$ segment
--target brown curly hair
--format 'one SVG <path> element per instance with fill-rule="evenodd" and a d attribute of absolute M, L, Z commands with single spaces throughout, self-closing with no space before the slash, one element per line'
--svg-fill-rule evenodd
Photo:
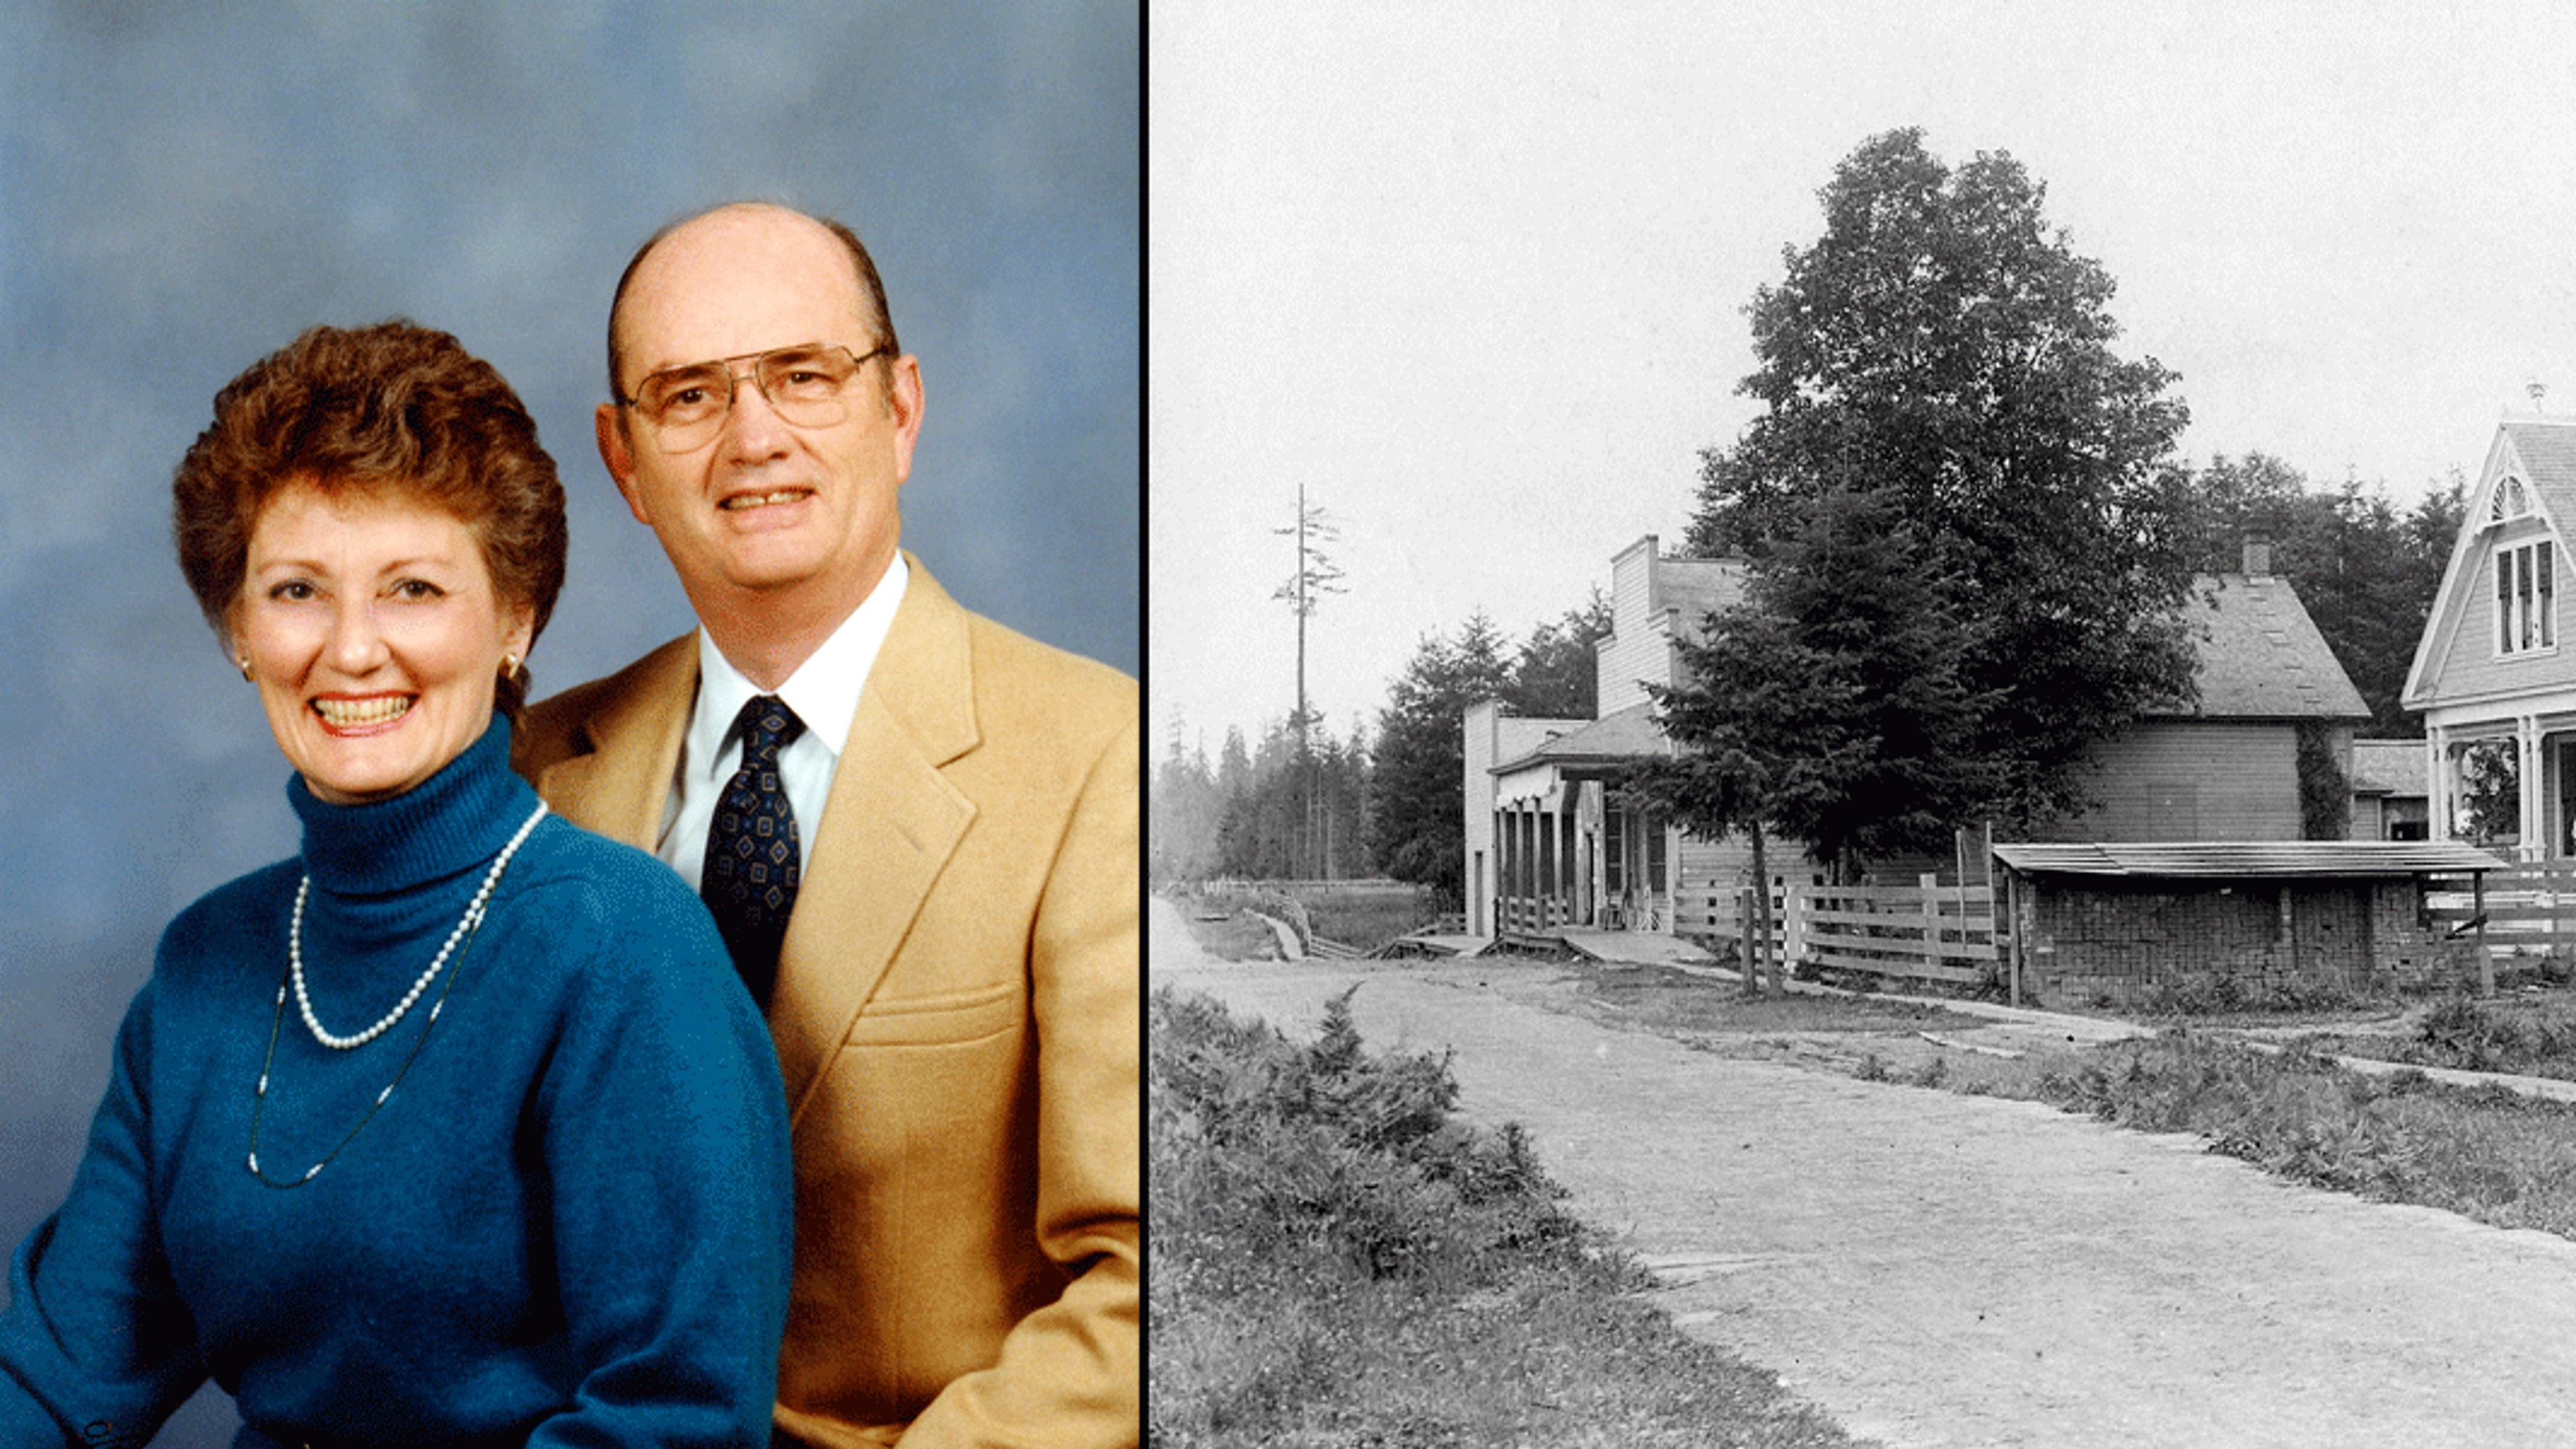
<path fill-rule="evenodd" d="M 398 318 L 356 329 L 315 326 L 234 378 L 215 396 L 212 422 L 188 449 L 173 478 L 174 530 L 180 566 L 210 625 L 223 637 L 243 587 L 250 537 L 264 504 L 289 485 L 307 484 L 333 495 L 352 490 L 441 509 L 465 524 L 476 539 L 500 602 L 533 610 L 533 638 L 543 631 L 562 584 L 568 540 L 564 496 L 553 461 L 539 444 L 535 421 L 496 368 L 468 353 L 452 335 Z M 525 666 L 498 681 L 495 700 L 514 718 L 526 699 Z"/>

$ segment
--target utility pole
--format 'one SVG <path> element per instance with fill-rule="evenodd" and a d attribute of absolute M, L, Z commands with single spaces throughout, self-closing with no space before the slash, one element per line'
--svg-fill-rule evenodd
<path fill-rule="evenodd" d="M 1312 747 L 1314 715 L 1310 708 L 1307 684 L 1307 622 L 1325 594 L 1346 592 L 1341 585 L 1342 573 L 1324 550 L 1324 544 L 1338 542 L 1340 533 L 1321 505 L 1309 505 L 1302 482 L 1299 486 L 1296 523 L 1272 532 L 1296 538 L 1297 571 L 1274 592 L 1274 598 L 1291 602 L 1297 625 L 1296 706 L 1290 723 L 1295 735 L 1297 771 L 1303 807 L 1303 827 L 1299 853 L 1300 870 L 1310 878 L 1325 875 L 1324 863 L 1317 859 L 1317 846 L 1325 837 L 1319 818 L 1325 804 L 1319 798 Z"/>

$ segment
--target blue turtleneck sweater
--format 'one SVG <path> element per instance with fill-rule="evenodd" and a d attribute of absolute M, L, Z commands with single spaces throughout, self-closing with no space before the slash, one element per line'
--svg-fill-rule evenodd
<path fill-rule="evenodd" d="M 431 960 L 537 796 L 509 770 L 509 729 L 499 719 L 473 746 L 414 791 L 376 804 L 329 806 L 292 779 L 287 792 L 304 825 L 303 854 L 214 890 L 177 917 L 120 1029 L 112 1078 L 67 1203 L 18 1249 L 0 1329 L 0 1444 L 138 1445 L 208 1375 L 234 1396 L 246 1422 L 236 1445 L 766 1445 L 790 1268 L 791 1168 L 782 1090 L 768 1035 L 697 898 L 655 859 L 548 816 L 530 834 L 494 890 L 486 920 L 400 1022 L 363 1047 L 326 1049 L 281 991 L 298 878 L 311 874 L 301 945 L 314 1015 L 334 1034 L 354 1034 L 387 1012 Z M 272 1187 L 248 1166 L 256 1107 L 261 1172 L 301 1185 Z"/>

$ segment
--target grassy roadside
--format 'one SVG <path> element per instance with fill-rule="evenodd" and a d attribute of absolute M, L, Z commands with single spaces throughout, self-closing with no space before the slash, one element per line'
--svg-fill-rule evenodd
<path fill-rule="evenodd" d="M 1429 924 L 1438 914 L 1428 894 L 1417 890 L 1393 890 L 1361 883 L 1339 890 L 1326 886 L 1304 886 L 1289 892 L 1263 886 L 1209 886 L 1178 899 L 1185 913 L 1193 917 L 1193 928 L 1213 953 L 1230 959 L 1257 958 L 1276 954 L 1266 946 L 1248 938 L 1244 957 L 1237 957 L 1227 943 L 1208 940 L 1210 926 L 1229 917 L 1237 923 L 1227 930 L 1263 929 L 1248 913 L 1256 912 L 1291 920 L 1301 918 L 1315 936 L 1367 951 Z"/>
<path fill-rule="evenodd" d="M 2197 1133 L 2216 1152 L 2237 1157 L 2285 1178 L 2383 1201 L 2440 1208 L 2498 1226 L 2535 1228 L 2576 1239 L 2576 1107 L 2522 1096 L 2500 1086 L 2465 1088 L 2436 1083 L 2418 1071 L 2365 1076 L 2303 1049 L 2269 1053 L 2202 1033 L 2181 1032 L 2093 1049 L 2074 1071 L 2043 1067 L 2009 1094 L 2034 1098 L 2141 1131 Z M 1974 1069 L 1943 1085 L 1976 1091 Z"/>
<path fill-rule="evenodd" d="M 1307 1045 L 1231 1016 L 1209 998 L 1159 989 L 1151 998 L 1149 1124 L 1153 1269 L 1148 1278 L 1152 1449 L 1617 1445 L 1822 1449 L 1855 1443 L 1820 1412 L 1789 1397 L 1773 1376 L 1685 1337 L 1639 1293 L 1651 1283 L 1641 1267 L 1560 1208 L 1563 1190 L 1545 1175 L 1516 1131 L 1485 1132 L 1453 1114 L 1457 1088 L 1441 1058 L 1364 1050 L 1342 998 Z"/>
<path fill-rule="evenodd" d="M 2536 992 L 2481 1001 L 2460 996 L 2444 1000 L 2417 1015 L 2406 1030 L 2395 1032 L 2316 1032 L 2298 1038 L 2302 1045 L 2321 1053 L 2364 1057 L 2407 1064 L 2576 1080 L 2576 995 L 2562 991 Z"/>
<path fill-rule="evenodd" d="M 1728 986 L 1614 971 L 1588 974 L 1576 999 L 1588 1014 L 1730 1054 L 1768 1056 L 1875 1080 L 2043 1102 L 2137 1130 L 2197 1134 L 2216 1152 L 2237 1157 L 2285 1178 L 2380 1200 L 2440 1208 L 2499 1226 L 2536 1228 L 2576 1239 L 2576 1106 L 2524 1097 L 2500 1086 L 2454 1087 L 2408 1071 L 2369 1076 L 2332 1063 L 2331 1055 L 2576 1079 L 2576 994 L 2556 992 L 2481 1001 L 2457 999 L 2426 1004 L 2400 1019 L 2384 1003 L 2372 1028 L 2272 1029 L 2287 1049 L 2265 1052 L 2223 1031 L 2240 1020 L 2225 1014 L 2196 1016 L 2155 1036 L 2102 1046 L 1977 1051 L 1964 1045 L 1979 1022 L 1927 1007 L 1919 1018 L 1889 1013 L 1902 1003 L 1830 996 L 1747 1002 Z"/>

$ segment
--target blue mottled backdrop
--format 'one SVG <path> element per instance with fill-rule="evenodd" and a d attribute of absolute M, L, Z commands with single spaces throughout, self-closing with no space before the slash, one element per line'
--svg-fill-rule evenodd
<path fill-rule="evenodd" d="M 1139 29 L 1132 7 L 1078 0 L 924 6 L 803 0 L 749 7 L 565 0 L 159 4 L 135 0 L 0 0 L 0 680 L 0 843 L 0 1239 L 13 1246 L 62 1196 L 106 1073 L 111 1033 L 167 917 L 210 886 L 294 850 L 282 756 L 183 589 L 168 544 L 168 477 L 222 382 L 305 326 L 405 316 L 452 332 L 503 370 L 531 404 L 572 496 L 572 561 L 564 601 L 532 660 L 541 694 L 608 670 L 690 623 L 660 550 L 619 504 L 591 444 L 607 297 L 629 252 L 650 230 L 695 207 L 740 196 L 780 200 L 850 220 L 879 257 L 903 339 L 922 358 L 929 412 L 906 501 L 906 539 L 962 601 L 1047 640 L 1135 671 L 1139 650 Z M 185 1447 L 229 1442 L 230 1407 L 210 1391 L 158 1441 Z"/>

